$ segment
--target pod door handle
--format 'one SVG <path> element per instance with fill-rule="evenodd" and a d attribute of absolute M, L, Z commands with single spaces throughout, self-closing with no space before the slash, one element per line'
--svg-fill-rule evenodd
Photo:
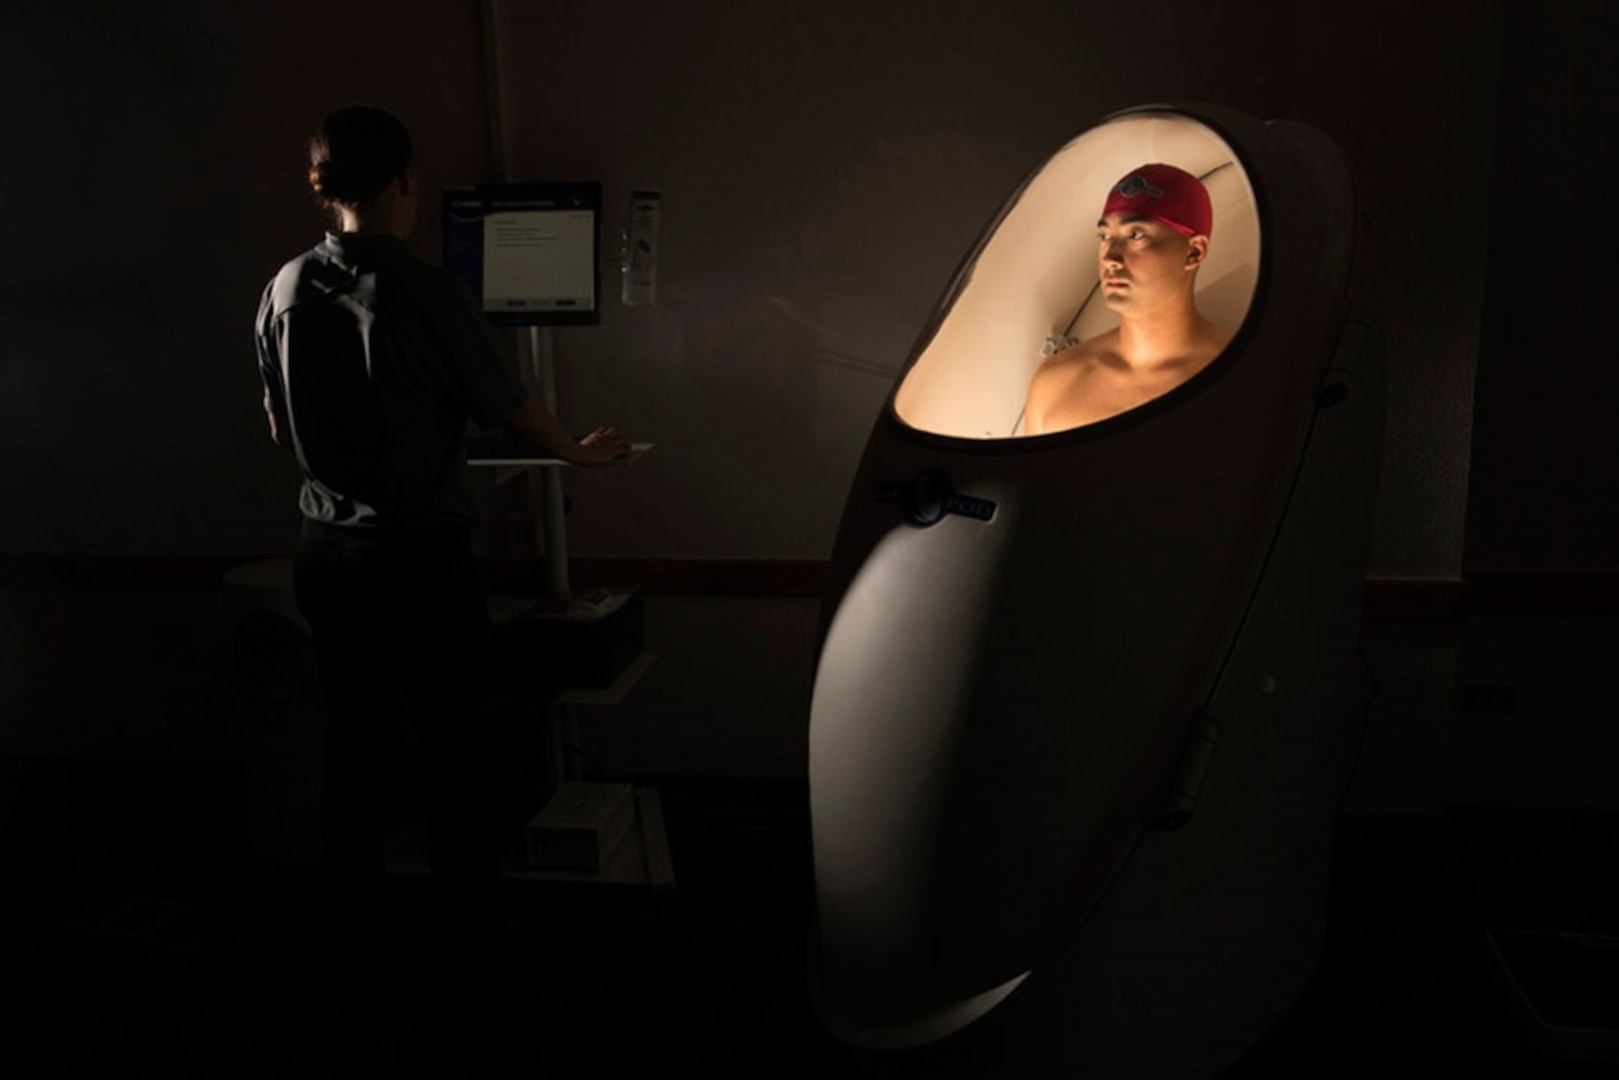
<path fill-rule="evenodd" d="M 994 517 L 996 503 L 992 500 L 957 493 L 944 473 L 939 470 L 927 470 L 906 483 L 886 483 L 881 486 L 878 496 L 880 502 L 899 503 L 904 520 L 917 527 L 930 527 L 949 515 L 955 514 L 986 522 Z"/>

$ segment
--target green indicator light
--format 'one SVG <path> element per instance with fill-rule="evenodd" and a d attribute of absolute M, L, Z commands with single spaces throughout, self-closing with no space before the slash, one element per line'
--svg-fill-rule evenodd
<path fill-rule="evenodd" d="M 1277 688 L 1277 680 L 1272 676 L 1267 675 L 1260 680 L 1260 692 L 1265 695 L 1271 695 L 1275 693 Z"/>

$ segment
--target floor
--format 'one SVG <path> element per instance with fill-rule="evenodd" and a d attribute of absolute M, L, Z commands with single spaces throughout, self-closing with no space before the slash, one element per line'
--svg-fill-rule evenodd
<path fill-rule="evenodd" d="M 414 879 L 399 878 L 400 947 L 360 978 L 334 969 L 305 879 L 295 871 L 254 862 L 243 839 L 238 778 L 216 767 L 172 763 L 0 758 L 0 822 L 5 880 L 0 905 L 0 1074 L 9 1077 L 615 1076 L 842 1077 L 867 1075 L 860 1062 L 822 1031 L 805 1000 L 803 964 L 811 876 L 803 784 L 791 782 L 653 779 L 661 793 L 678 883 L 672 891 L 516 885 L 501 900 L 507 928 L 497 964 L 472 986 L 445 985 L 408 945 Z M 1481 962 L 1485 926 L 1619 932 L 1619 824 L 1610 818 L 1460 810 L 1439 818 L 1345 818 L 1336 845 L 1330 941 L 1315 981 L 1271 1036 L 1219 1079 L 1405 1077 L 1612 1077 L 1619 1066 L 1543 1060 L 1513 1025 Z"/>

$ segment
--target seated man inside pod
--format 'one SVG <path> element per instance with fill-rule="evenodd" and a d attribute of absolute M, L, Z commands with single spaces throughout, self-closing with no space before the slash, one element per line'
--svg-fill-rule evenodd
<path fill-rule="evenodd" d="M 1193 175 L 1168 164 L 1147 164 L 1133 170 L 1111 188 L 1098 223 L 1100 286 L 1104 303 L 1121 317 L 1119 327 L 1081 342 L 1061 341 L 1062 348 L 1043 363 L 1031 381 L 1025 408 L 1024 434 L 1038 435 L 1089 424 L 1129 410 L 1163 394 L 1186 381 L 1215 359 L 1232 335 L 1202 316 L 1194 305 L 1195 274 L 1208 255 L 1212 225 L 1211 201 L 1202 183 Z"/>

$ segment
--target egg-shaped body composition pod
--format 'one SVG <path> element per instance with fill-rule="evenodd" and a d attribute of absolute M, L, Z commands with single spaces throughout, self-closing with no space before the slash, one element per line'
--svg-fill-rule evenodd
<path fill-rule="evenodd" d="M 869 437 L 835 542 L 811 712 L 809 766 L 816 904 L 809 951 L 811 997 L 827 1030 L 888 1071 L 920 1075 L 1210 1076 L 1256 1040 L 1286 1009 L 1312 971 L 1321 943 L 1329 839 L 1361 710 L 1349 693 L 1382 444 L 1383 386 L 1355 270 L 1360 220 L 1346 163 L 1318 131 L 1208 107 L 1150 106 L 1113 115 L 1064 146 L 1012 195 L 952 280 Z M 1230 335 L 1216 359 L 1157 396 L 1083 426 L 1028 436 L 1022 415 L 1029 384 L 1055 343 L 1090 340 L 1118 323 L 1098 294 L 1097 220 L 1111 184 L 1147 162 L 1169 163 L 1202 179 L 1214 211 L 1209 250 L 1197 278 L 1197 309 Z"/>

